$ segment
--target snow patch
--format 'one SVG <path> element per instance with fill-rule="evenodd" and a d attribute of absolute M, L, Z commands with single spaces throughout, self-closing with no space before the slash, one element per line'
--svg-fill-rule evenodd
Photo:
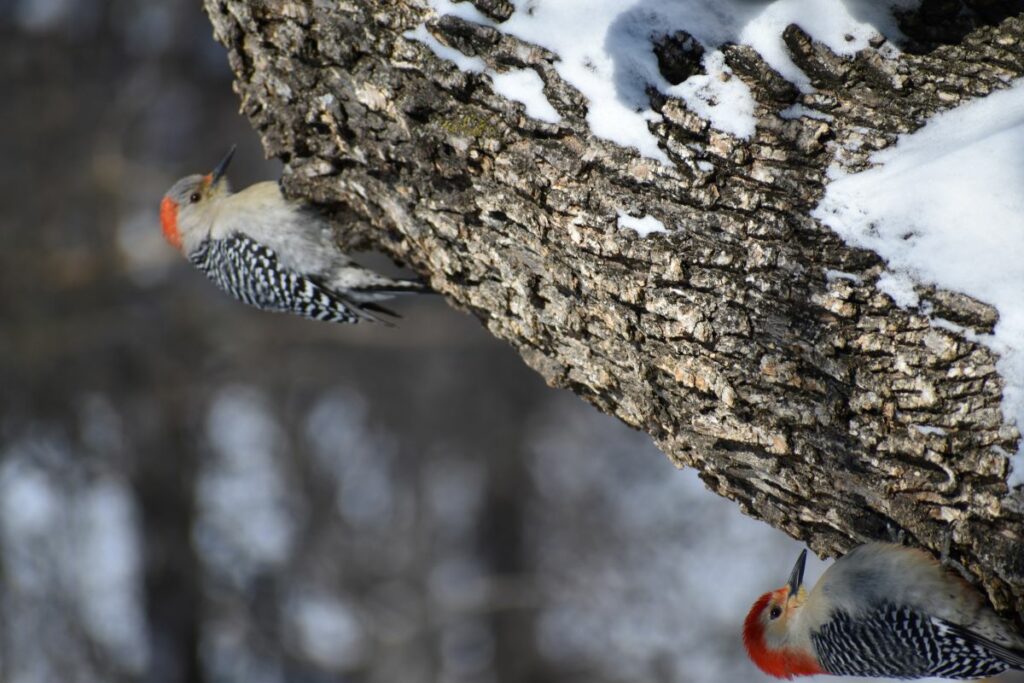
<path fill-rule="evenodd" d="M 729 42 L 751 45 L 772 67 L 807 92 L 811 89 L 808 77 L 791 61 L 781 36 L 785 28 L 793 22 L 840 55 L 853 55 L 879 36 L 901 38 L 890 5 L 902 10 L 917 6 L 920 0 L 892 0 L 886 4 L 871 0 L 777 0 L 768 3 L 739 0 L 512 0 L 516 10 L 506 22 L 495 23 L 466 2 L 427 0 L 439 16 L 452 15 L 494 28 L 560 55 L 554 65 L 561 77 L 588 98 L 587 122 L 594 135 L 637 150 L 645 157 L 670 163 L 648 127 L 662 117 L 651 109 L 646 90 L 652 88 L 683 99 L 688 106 L 720 130 L 745 139 L 755 132 L 754 99 L 744 82 L 731 75 L 718 48 Z M 690 33 L 705 49 L 704 65 L 706 70 L 673 87 L 661 74 L 653 50 L 653 39 L 680 31 Z M 407 34 L 468 71 L 484 71 L 483 62 L 441 46 L 422 26 Z M 525 103 L 536 101 L 535 84 L 525 82 L 509 85 L 509 98 Z M 792 115 L 813 115 L 805 111 L 792 110 Z M 882 50 L 896 51 L 888 44 Z"/>
<path fill-rule="evenodd" d="M 420 25 L 415 30 L 405 33 L 405 37 L 424 43 L 438 56 L 454 63 L 460 70 L 470 73 L 485 73 L 491 78 L 494 91 L 505 98 L 522 103 L 529 117 L 553 124 L 561 121 L 561 117 L 543 93 L 543 81 L 535 71 L 522 69 L 500 73 L 488 68 L 481 58 L 468 56 L 456 49 L 446 46 L 439 41 L 426 29 L 425 25 Z"/>
<path fill-rule="evenodd" d="M 741 26 L 734 38 L 735 42 L 751 46 L 780 74 L 806 92 L 813 91 L 809 79 L 792 61 L 782 38 L 783 32 L 789 24 L 795 24 L 839 55 L 851 56 L 869 47 L 870 41 L 879 36 L 902 38 L 892 11 L 911 9 L 919 5 L 919 0 L 892 0 L 883 3 L 876 0 L 779 0 L 765 4 L 732 0 L 729 4 L 763 9 Z M 896 51 L 890 44 L 887 50 Z"/>
<path fill-rule="evenodd" d="M 668 89 L 668 94 L 679 97 L 685 101 L 689 108 L 703 118 L 707 119 L 717 129 L 745 139 L 751 137 L 755 131 L 754 111 L 756 103 L 748 87 L 738 78 L 733 75 L 731 70 L 725 63 L 724 54 L 720 51 L 716 50 L 705 55 L 702 62 L 707 73 L 692 76 L 677 86 Z"/>
<path fill-rule="evenodd" d="M 462 71 L 469 73 L 484 73 L 487 69 L 486 64 L 481 58 L 468 56 L 458 50 L 445 45 L 436 39 L 427 29 L 425 25 L 420 25 L 415 29 L 405 33 L 404 37 L 423 43 L 433 51 L 437 56 L 454 63 Z"/>
<path fill-rule="evenodd" d="M 537 73 L 531 70 L 522 69 L 503 73 L 490 73 L 495 92 L 508 99 L 522 103 L 525 107 L 527 115 L 534 119 L 554 124 L 561 122 L 561 117 L 543 93 L 544 82 Z"/>
<path fill-rule="evenodd" d="M 826 281 L 831 282 L 837 280 L 847 280 L 859 285 L 863 283 L 863 279 L 858 275 L 832 269 L 825 269 Z"/>
<path fill-rule="evenodd" d="M 878 278 L 877 285 L 878 289 L 891 297 L 896 304 L 905 308 L 913 308 L 919 304 L 919 298 L 914 289 L 914 281 L 910 276 L 904 273 L 885 272 Z"/>
<path fill-rule="evenodd" d="M 1005 380 L 1003 411 L 1007 420 L 1024 427 L 1024 245 L 1024 129 L 1024 81 L 1017 81 L 1012 87 L 935 116 L 923 129 L 901 138 L 896 145 L 870 157 L 877 166 L 852 176 L 837 171 L 814 215 L 851 244 L 873 250 L 886 259 L 889 269 L 878 285 L 901 306 L 918 306 L 912 283 L 923 282 L 964 293 L 996 307 L 1000 316 L 993 335 L 970 335 L 999 353 L 998 371 Z M 1024 484 L 1024 461 L 1020 453 L 1014 458 L 1011 485 Z"/>
<path fill-rule="evenodd" d="M 652 216 L 648 215 L 638 218 L 629 215 L 620 210 L 618 214 L 617 224 L 620 229 L 630 229 L 635 231 L 640 238 L 647 237 L 654 233 L 665 233 L 669 231 L 662 222 Z"/>
<path fill-rule="evenodd" d="M 914 428 L 920 433 L 924 435 L 935 435 L 944 436 L 947 434 L 946 430 L 940 427 L 929 425 L 915 425 Z"/>
<path fill-rule="evenodd" d="M 779 116 L 784 119 L 790 120 L 805 117 L 825 121 L 833 121 L 835 117 L 830 114 L 812 109 L 797 103 L 779 112 Z"/>

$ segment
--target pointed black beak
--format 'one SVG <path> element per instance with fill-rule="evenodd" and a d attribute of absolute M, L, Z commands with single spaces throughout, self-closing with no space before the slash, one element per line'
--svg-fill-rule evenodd
<path fill-rule="evenodd" d="M 800 554 L 794 567 L 790 575 L 788 582 L 789 596 L 791 597 L 797 594 L 803 582 L 804 573 L 807 555 L 807 551 L 805 548 Z"/>
<path fill-rule="evenodd" d="M 236 150 L 236 145 L 232 145 L 232 146 L 224 157 L 217 165 L 212 172 L 210 184 L 212 186 L 216 185 L 225 173 L 228 166 L 229 165 Z"/>

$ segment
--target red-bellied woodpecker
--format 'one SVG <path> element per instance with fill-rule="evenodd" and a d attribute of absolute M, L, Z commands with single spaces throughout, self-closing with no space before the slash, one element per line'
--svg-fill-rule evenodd
<path fill-rule="evenodd" d="M 233 194 L 224 175 L 234 153 L 234 146 L 210 174 L 187 176 L 177 181 L 161 200 L 160 215 L 164 237 L 220 288 L 242 302 L 267 310 L 294 313 L 319 320 L 354 323 L 363 320 L 381 321 L 374 313 L 396 314 L 376 303 L 397 293 L 430 291 L 418 281 L 390 279 L 360 266 L 337 248 L 328 222 L 313 207 L 284 197 L 277 182 L 260 182 Z"/>
<path fill-rule="evenodd" d="M 997 674 L 1009 669 L 1024 669 L 1024 639 L 993 612 L 978 592 L 923 551 L 885 543 L 871 543 L 858 547 L 832 565 L 809 593 L 802 585 L 807 550 L 801 554 L 785 587 L 765 594 L 755 602 L 744 623 L 743 640 L 749 656 L 764 673 L 781 678 L 817 674 L 904 678 L 940 677 L 958 679 L 975 679 Z"/>

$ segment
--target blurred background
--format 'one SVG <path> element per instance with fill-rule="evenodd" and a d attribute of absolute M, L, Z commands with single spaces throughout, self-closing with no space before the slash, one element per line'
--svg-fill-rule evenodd
<path fill-rule="evenodd" d="M 158 199 L 179 175 L 210 169 L 233 142 L 240 146 L 230 174 L 236 187 L 279 174 L 280 164 L 263 160 L 257 137 L 238 113 L 225 55 L 194 0 L 0 0 L 3 160 L 0 170 L 0 469 L 0 680 L 10 683 L 119 681 L 276 683 L 280 682 L 763 681 L 742 652 L 739 627 L 755 595 L 784 582 L 801 546 L 707 492 L 692 472 L 677 472 L 647 439 L 568 394 L 546 388 L 509 347 L 439 298 L 400 301 L 401 327 L 336 326 L 258 312 L 226 298 L 163 242 L 158 225 Z"/>

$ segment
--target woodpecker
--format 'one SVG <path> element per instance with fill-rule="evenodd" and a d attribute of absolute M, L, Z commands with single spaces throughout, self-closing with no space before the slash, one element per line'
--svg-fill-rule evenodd
<path fill-rule="evenodd" d="M 413 280 L 391 279 L 360 266 L 337 248 L 328 221 L 310 205 L 284 197 L 277 182 L 260 182 L 233 194 L 225 174 L 235 150 L 233 146 L 211 173 L 190 175 L 178 180 L 163 197 L 159 210 L 164 238 L 220 288 L 242 302 L 266 310 L 292 313 L 319 320 L 338 322 L 383 321 L 376 314 L 398 315 L 376 303 L 399 293 L 417 293 L 430 291 L 424 284 Z"/>
<path fill-rule="evenodd" d="M 988 607 L 980 593 L 921 550 L 877 542 L 859 546 L 831 566 L 809 593 L 803 586 L 806 549 L 800 555 L 786 586 L 760 596 L 750 611 L 743 626 L 743 641 L 750 658 L 764 672 L 777 678 L 822 674 L 909 679 L 931 677 L 974 679 L 995 675 L 1009 669 L 1024 669 L 1024 639 Z"/>

